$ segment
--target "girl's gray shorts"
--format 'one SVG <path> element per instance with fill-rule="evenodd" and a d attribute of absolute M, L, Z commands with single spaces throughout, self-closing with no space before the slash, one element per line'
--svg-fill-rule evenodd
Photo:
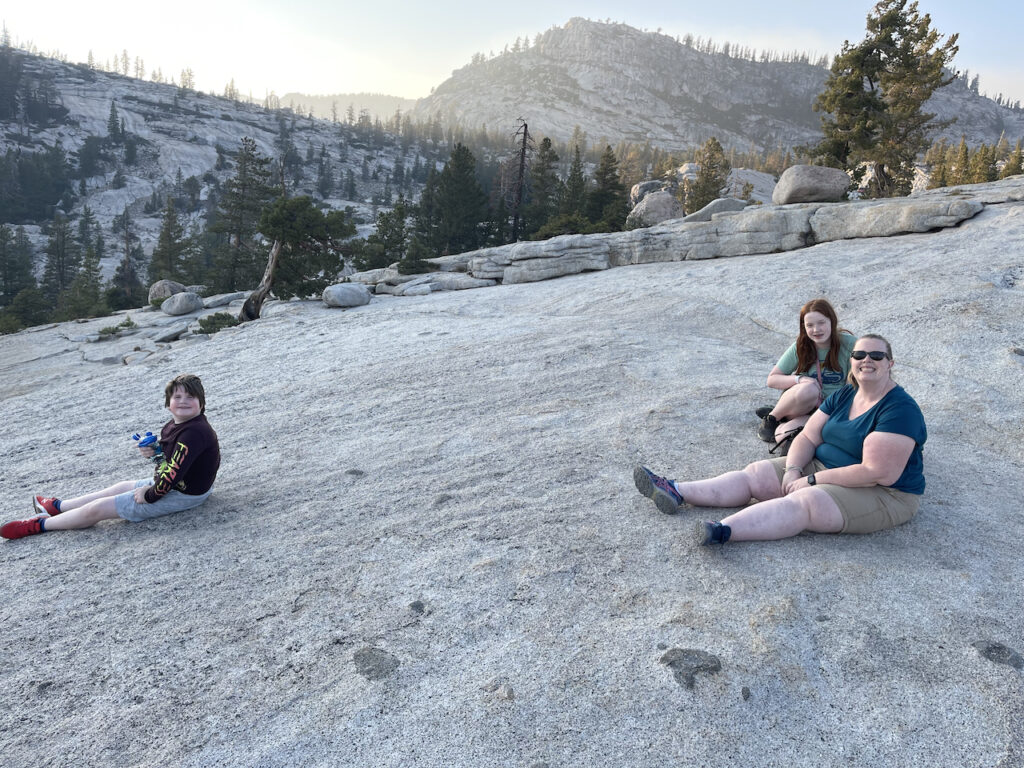
<path fill-rule="evenodd" d="M 156 502 L 139 504 L 134 500 L 134 490 L 114 496 L 117 515 L 122 519 L 133 522 L 138 522 L 194 508 L 203 503 L 212 494 L 212 489 L 201 495 L 188 495 L 175 490 L 170 491 Z M 144 487 L 153 483 L 152 477 L 136 481 L 135 488 Z"/>

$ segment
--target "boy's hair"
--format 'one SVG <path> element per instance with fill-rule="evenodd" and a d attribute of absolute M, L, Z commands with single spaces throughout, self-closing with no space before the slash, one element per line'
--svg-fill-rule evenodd
<path fill-rule="evenodd" d="M 205 392 L 201 381 L 199 377 L 193 374 L 180 374 L 170 381 L 165 388 L 165 407 L 169 407 L 171 397 L 176 388 L 181 388 L 190 395 L 198 399 L 201 409 L 201 414 L 205 412 Z"/>

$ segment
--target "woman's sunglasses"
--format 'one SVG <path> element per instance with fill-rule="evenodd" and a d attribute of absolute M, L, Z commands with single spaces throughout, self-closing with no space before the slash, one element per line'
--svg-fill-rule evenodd
<path fill-rule="evenodd" d="M 870 357 L 871 360 L 878 361 L 888 358 L 887 353 L 880 351 L 872 351 L 856 350 L 851 353 L 851 357 L 855 360 L 862 360 L 866 357 Z"/>

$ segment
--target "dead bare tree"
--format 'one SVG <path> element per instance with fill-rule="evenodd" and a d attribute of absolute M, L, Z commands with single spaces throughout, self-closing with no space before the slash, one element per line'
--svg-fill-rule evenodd
<path fill-rule="evenodd" d="M 259 319 L 262 306 L 272 288 L 274 275 L 278 265 L 282 244 L 281 240 L 275 240 L 272 246 L 264 274 L 259 285 L 250 295 L 244 303 L 239 314 L 238 319 L 243 322 Z"/>
<path fill-rule="evenodd" d="M 519 118 L 519 126 L 513 135 L 514 141 L 517 147 L 513 160 L 515 169 L 507 199 L 513 211 L 513 224 L 511 236 L 511 242 L 518 242 L 521 220 L 521 211 L 526 180 L 529 156 L 534 150 L 532 137 L 528 130 L 528 125 L 523 118 Z"/>

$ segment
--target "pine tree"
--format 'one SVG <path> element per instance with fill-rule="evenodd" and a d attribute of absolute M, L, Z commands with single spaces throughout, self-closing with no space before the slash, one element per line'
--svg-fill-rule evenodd
<path fill-rule="evenodd" d="M 58 317 L 64 320 L 105 315 L 109 313 L 102 291 L 102 281 L 99 260 L 94 249 L 90 246 L 85 252 L 80 269 L 68 289 L 58 298 Z"/>
<path fill-rule="evenodd" d="M 262 215 L 258 229 L 274 241 L 260 283 L 247 299 L 238 317 L 244 321 L 258 319 L 263 303 L 272 288 L 279 298 L 304 297 L 319 293 L 336 278 L 342 267 L 341 242 L 355 233 L 355 227 L 346 211 L 332 211 L 324 215 L 307 195 L 294 198 L 278 198 Z"/>
<path fill-rule="evenodd" d="M 94 242 L 92 233 L 100 231 L 99 230 L 95 216 L 88 204 L 85 204 L 81 215 L 78 222 L 77 240 L 79 245 L 83 250 L 92 247 Z"/>
<path fill-rule="evenodd" d="M 321 198 L 327 198 L 333 190 L 334 186 L 334 181 L 333 172 L 328 158 L 322 156 L 319 161 L 316 186 Z"/>
<path fill-rule="evenodd" d="M 970 182 L 970 162 L 969 149 L 967 145 L 965 137 L 962 137 L 956 152 L 951 181 L 954 185 L 964 184 Z"/>
<path fill-rule="evenodd" d="M 400 274 L 419 274 L 429 271 L 430 267 L 426 260 L 432 256 L 427 247 L 416 237 L 412 237 L 409 243 L 405 254 L 399 262 L 397 267 Z"/>
<path fill-rule="evenodd" d="M 215 260 L 216 268 L 215 281 L 219 289 L 227 291 L 253 287 L 259 280 L 263 270 L 263 257 L 256 250 L 252 241 L 263 213 L 277 193 L 270 185 L 270 160 L 261 154 L 252 138 L 246 137 L 241 140 L 241 146 L 235 162 L 236 173 L 225 185 L 225 191 L 219 202 L 216 222 L 209 229 L 226 235 L 227 242 L 219 251 Z"/>
<path fill-rule="evenodd" d="M 441 253 L 442 244 L 439 232 L 439 207 L 438 198 L 439 174 L 432 166 L 428 171 L 420 197 L 419 201 L 413 212 L 414 225 L 413 230 L 414 236 L 435 256 Z"/>
<path fill-rule="evenodd" d="M 116 103 L 112 100 L 111 102 L 107 125 L 108 137 L 113 141 L 117 142 L 121 140 L 120 120 L 116 106 Z"/>
<path fill-rule="evenodd" d="M 721 197 L 731 171 L 731 166 L 717 138 L 712 137 L 696 152 L 695 161 L 700 167 L 696 178 L 691 182 L 688 178 L 684 183 L 685 210 L 688 215 L 700 210 L 714 200 Z"/>
<path fill-rule="evenodd" d="M 1006 178 L 1016 175 L 1024 174 L 1024 157 L 1022 157 L 1022 141 L 1018 140 L 1014 150 L 1007 159 L 1000 173 L 1000 178 Z"/>
<path fill-rule="evenodd" d="M 948 173 L 945 158 L 945 152 L 931 164 L 929 175 L 928 189 L 940 188 L 948 186 Z"/>
<path fill-rule="evenodd" d="M 476 162 L 472 152 L 461 143 L 457 143 L 439 176 L 437 194 L 438 230 L 441 253 L 460 253 L 476 249 L 480 244 L 479 226 L 487 217 L 486 197 L 476 177 Z"/>
<path fill-rule="evenodd" d="M 559 213 L 570 216 L 585 216 L 585 206 L 587 191 L 586 181 L 583 170 L 580 147 L 577 143 L 574 148 L 574 157 L 565 184 L 564 193 L 560 202 Z"/>
<path fill-rule="evenodd" d="M 409 209 L 401 195 L 393 209 L 379 212 L 376 218 L 375 230 L 366 240 L 356 260 L 357 269 L 364 270 L 386 267 L 405 258 L 409 233 L 407 223 Z"/>
<path fill-rule="evenodd" d="M 944 72 L 957 52 L 955 33 L 942 44 L 941 37 L 931 26 L 931 16 L 918 14 L 918 3 L 906 0 L 880 0 L 867 19 L 867 37 L 855 46 L 846 42 L 834 61 L 823 90 L 813 108 L 824 113 L 822 120 L 824 139 L 810 152 L 817 162 L 853 171 L 855 182 L 863 177 L 862 163 L 868 163 L 873 171 L 870 187 L 873 196 L 884 197 L 909 194 L 913 179 L 915 159 L 928 145 L 928 132 L 941 125 L 933 122 L 934 114 L 924 112 L 922 107 L 934 91 L 952 81 Z"/>
<path fill-rule="evenodd" d="M 556 213 L 560 181 L 557 174 L 558 155 L 554 149 L 550 138 L 545 137 L 541 142 L 537 153 L 533 161 L 530 171 L 529 199 L 524 211 L 524 233 L 528 236 L 535 232 Z"/>
<path fill-rule="evenodd" d="M 140 246 L 129 211 L 126 207 L 122 214 L 114 220 L 114 229 L 120 236 L 121 260 L 111 280 L 106 293 L 107 303 L 111 309 L 116 310 L 142 306 L 148 298 L 146 289 L 143 283 L 143 268 L 144 254 Z"/>
<path fill-rule="evenodd" d="M 151 257 L 149 272 L 149 276 L 152 281 L 164 279 L 179 281 L 183 279 L 184 268 L 182 263 L 187 246 L 184 235 L 184 229 L 178 218 L 173 197 L 168 196 L 158 240 Z"/>
<path fill-rule="evenodd" d="M 594 186 L 587 196 L 586 205 L 587 218 L 596 226 L 597 231 L 620 231 L 625 221 L 628 205 L 624 187 L 619 177 L 617 159 L 610 145 L 607 145 L 594 172 Z"/>
<path fill-rule="evenodd" d="M 23 228 L 19 227 L 17 233 L 6 225 L 0 225 L 0 307 L 8 306 L 23 289 L 36 287 L 32 267 L 32 256 L 31 247 Z"/>
<path fill-rule="evenodd" d="M 996 180 L 998 175 L 995 163 L 993 148 L 983 143 L 975 151 L 971 160 L 970 167 L 970 183 L 983 183 Z"/>
<path fill-rule="evenodd" d="M 67 218 L 58 214 L 49 228 L 49 238 L 45 249 L 46 259 L 41 288 L 51 306 L 55 304 L 59 295 L 69 288 L 79 267 L 80 251 L 72 232 L 71 224 Z"/>

